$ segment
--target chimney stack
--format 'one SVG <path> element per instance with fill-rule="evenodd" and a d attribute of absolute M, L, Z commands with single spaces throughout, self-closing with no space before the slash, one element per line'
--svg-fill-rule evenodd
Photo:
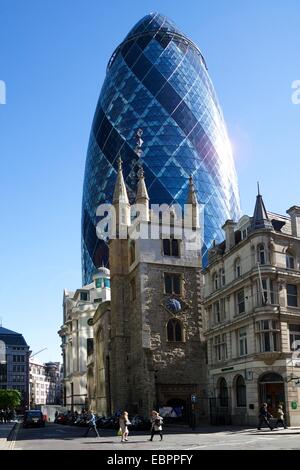
<path fill-rule="evenodd" d="M 298 206 L 293 206 L 285 212 L 290 216 L 291 220 L 291 224 L 292 236 L 300 238 L 300 207 Z"/>
<path fill-rule="evenodd" d="M 229 219 L 225 222 L 225 223 L 222 228 L 225 231 L 226 247 L 225 251 L 228 252 L 235 244 L 235 234 L 234 230 L 236 226 L 236 224 L 233 220 Z"/>

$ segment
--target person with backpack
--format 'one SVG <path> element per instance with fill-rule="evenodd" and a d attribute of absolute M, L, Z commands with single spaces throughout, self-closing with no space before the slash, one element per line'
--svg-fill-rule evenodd
<path fill-rule="evenodd" d="M 151 436 L 149 440 L 152 441 L 155 434 L 159 434 L 160 436 L 160 440 L 164 439 L 163 438 L 162 429 L 163 419 L 159 414 L 157 411 L 153 410 L 151 414 Z"/>

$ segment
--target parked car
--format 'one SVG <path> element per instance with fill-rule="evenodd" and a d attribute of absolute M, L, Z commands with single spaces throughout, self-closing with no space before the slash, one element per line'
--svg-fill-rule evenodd
<path fill-rule="evenodd" d="M 23 422 L 23 427 L 26 428 L 30 426 L 45 426 L 45 420 L 43 414 L 40 410 L 27 410 L 24 415 Z"/>

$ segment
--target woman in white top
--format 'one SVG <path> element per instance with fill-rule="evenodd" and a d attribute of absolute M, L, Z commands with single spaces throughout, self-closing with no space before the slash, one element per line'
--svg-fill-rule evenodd
<path fill-rule="evenodd" d="M 129 441 L 128 440 L 128 436 L 129 432 L 128 430 L 128 426 L 130 423 L 129 419 L 128 418 L 128 412 L 124 411 L 120 417 L 119 419 L 119 423 L 122 434 L 121 442 Z"/>

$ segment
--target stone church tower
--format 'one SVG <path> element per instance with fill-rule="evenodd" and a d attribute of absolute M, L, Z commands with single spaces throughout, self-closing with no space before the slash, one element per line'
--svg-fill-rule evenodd
<path fill-rule="evenodd" d="M 109 241 L 109 254 L 111 281 L 110 377 L 112 410 L 123 409 L 146 416 L 154 408 L 165 406 L 181 408 L 185 416 L 189 412 L 192 394 L 197 396 L 201 417 L 204 413 L 206 390 L 206 358 L 202 328 L 201 292 L 202 288 L 199 211 L 198 203 L 192 179 L 190 178 L 187 195 L 187 211 L 191 217 L 185 221 L 185 228 L 176 208 L 172 211 L 169 222 L 167 216 L 169 212 L 165 207 L 161 217 L 149 208 L 149 199 L 142 168 L 140 168 L 136 199 L 138 206 L 138 217 L 132 219 L 130 213 L 131 209 L 122 173 L 122 164 L 120 160 L 118 174 L 113 197 L 113 205 L 116 211 L 117 229 L 117 237 Z M 125 238 L 120 238 L 127 230 L 130 235 Z M 191 237 L 195 238 L 196 242 L 191 242 Z"/>

